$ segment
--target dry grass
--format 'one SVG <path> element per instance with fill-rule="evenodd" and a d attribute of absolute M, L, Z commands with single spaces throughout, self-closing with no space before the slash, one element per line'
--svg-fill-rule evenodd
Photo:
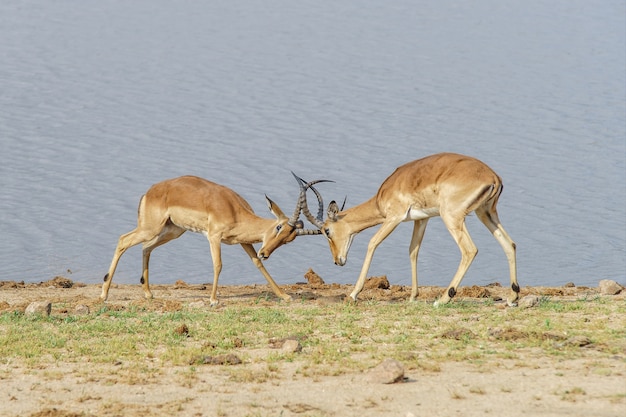
<path fill-rule="evenodd" d="M 512 371 L 521 375 L 549 368 L 558 381 L 557 387 L 531 394 L 538 405 L 552 398 L 574 405 L 599 399 L 617 407 L 626 405 L 626 392 L 613 392 L 602 397 L 588 386 L 564 377 L 578 371 L 605 380 L 625 377 L 626 348 L 626 302 L 624 297 L 602 297 L 586 292 L 571 296 L 554 296 L 539 292 L 540 302 L 532 308 L 508 308 L 493 292 L 473 291 L 484 298 L 460 298 L 436 309 L 431 305 L 438 289 L 414 303 L 405 302 L 408 291 L 403 288 L 369 291 L 359 304 L 344 304 L 334 291 L 348 293 L 349 287 L 326 286 L 315 289 L 305 286 L 292 286 L 288 292 L 302 295 L 292 303 L 279 302 L 264 290 L 245 288 L 223 290 L 221 305 L 213 309 L 202 303 L 206 292 L 187 288 L 184 292 L 164 286 L 155 290 L 156 300 L 143 301 L 138 289 L 116 299 L 116 288 L 112 288 L 112 301 L 104 305 L 88 295 L 100 293 L 97 287 L 75 292 L 71 289 L 37 289 L 32 296 L 54 302 L 50 317 L 24 315 L 30 294 L 26 289 L 2 292 L 7 301 L 0 308 L 0 383 L 11 383 L 27 374 L 38 382 L 28 390 L 39 393 L 49 383 L 62 388 L 67 380 L 79 381 L 80 386 L 98 387 L 75 397 L 75 408 L 97 405 L 97 411 L 82 415 L 147 415 L 176 414 L 197 404 L 197 397 L 187 398 L 188 392 L 209 399 L 218 397 L 213 414 L 222 416 L 241 415 L 260 416 L 273 415 L 261 399 L 270 385 L 284 389 L 290 381 L 307 380 L 312 384 L 337 379 L 353 380 L 388 357 L 402 361 L 407 373 L 435 379 L 455 368 L 471 365 L 473 375 L 493 375 Z M 482 383 L 480 378 L 458 384 L 453 378 L 441 386 L 451 403 L 463 404 L 477 398 L 487 404 L 492 397 L 517 396 L 519 387 L 514 379 L 495 379 L 495 384 Z M 159 398 L 159 409 L 107 396 L 101 392 L 121 385 L 155 392 L 166 382 L 187 392 L 176 401 Z M 284 403 L 284 412 L 306 416 L 325 416 L 331 413 L 298 399 Z M 364 392 L 360 402 L 348 405 L 350 410 L 384 410 L 392 397 L 374 397 Z M 233 414 L 228 398 L 235 397 L 242 386 L 252 399 L 242 405 L 248 414 Z M 296 338 L 302 346 L 302 352 L 282 351 L 279 341 Z M 39 410 L 54 415 L 53 410 L 64 402 L 56 398 Z M 73 314 L 78 303 L 90 306 L 89 315 Z M 241 365 L 230 365 L 236 357 Z"/>

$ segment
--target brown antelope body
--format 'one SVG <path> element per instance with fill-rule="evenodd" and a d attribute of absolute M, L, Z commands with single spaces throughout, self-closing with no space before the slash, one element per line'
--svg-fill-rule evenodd
<path fill-rule="evenodd" d="M 484 163 L 472 157 L 451 153 L 441 153 L 410 162 L 397 168 L 382 184 L 375 196 L 363 203 L 342 211 L 334 201 L 330 203 L 326 222 L 319 216 L 314 218 L 304 204 L 302 211 L 312 223 L 316 225 L 327 238 L 335 264 L 344 266 L 354 236 L 365 229 L 382 224 L 369 242 L 365 258 L 358 280 L 350 296 L 355 301 L 364 284 L 376 248 L 401 222 L 412 221 L 414 225 L 409 250 L 412 275 L 412 290 L 410 300 L 415 300 L 418 294 L 417 267 L 417 258 L 428 220 L 435 216 L 440 216 L 461 251 L 461 260 L 458 268 L 444 295 L 434 304 L 447 303 L 454 296 L 461 281 L 477 253 L 477 249 L 472 240 L 465 225 L 465 217 L 473 211 L 503 248 L 509 264 L 511 292 L 507 301 L 509 305 L 515 305 L 519 295 L 516 267 L 516 246 L 501 224 L 496 209 L 497 202 L 503 188 L 501 178 Z"/>
<path fill-rule="evenodd" d="M 246 200 L 229 188 L 195 176 L 184 176 L 178 178 L 166 180 L 152 186 L 140 200 L 137 227 L 132 231 L 120 237 L 108 272 L 105 276 L 101 296 L 101 300 L 106 300 L 115 270 L 122 254 L 129 248 L 138 244 L 143 243 L 143 268 L 141 283 L 146 298 L 153 298 L 149 286 L 148 266 L 151 253 L 155 248 L 181 236 L 186 231 L 200 232 L 208 238 L 213 264 L 213 283 L 210 301 L 212 305 L 217 304 L 217 288 L 219 275 L 222 269 L 221 252 L 221 243 L 232 244 L 240 244 L 253 263 L 261 272 L 276 295 L 286 301 L 292 298 L 279 288 L 265 268 L 261 260 L 268 258 L 275 249 L 294 240 L 296 236 L 306 234 L 317 234 L 321 232 L 302 229 L 302 223 L 298 218 L 306 187 L 300 185 L 301 193 L 296 209 L 292 217 L 288 218 L 275 203 L 266 196 L 269 209 L 276 219 L 266 219 L 256 215 Z M 260 250 L 256 253 L 252 244 L 262 242 Z"/>

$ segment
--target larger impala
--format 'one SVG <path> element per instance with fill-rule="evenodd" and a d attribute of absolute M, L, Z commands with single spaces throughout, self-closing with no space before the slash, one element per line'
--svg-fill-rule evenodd
<path fill-rule="evenodd" d="M 217 304 L 217 290 L 218 278 L 222 268 L 221 253 L 221 243 L 241 245 L 254 264 L 261 272 L 276 295 L 285 300 L 291 300 L 290 296 L 280 289 L 266 270 L 261 259 L 267 259 L 275 249 L 294 240 L 299 235 L 319 234 L 320 230 L 311 230 L 303 229 L 302 224 L 298 219 L 307 188 L 319 181 L 314 181 L 304 186 L 300 184 L 300 194 L 294 214 L 289 219 L 275 203 L 266 196 L 267 203 L 276 220 L 262 218 L 256 215 L 246 200 L 229 188 L 195 176 L 184 176 L 178 178 L 166 180 L 152 186 L 140 200 L 138 211 L 138 224 L 136 229 L 120 237 L 108 272 L 105 276 L 100 298 L 106 301 L 113 276 L 120 258 L 127 249 L 138 244 L 143 243 L 143 271 L 140 281 L 146 298 L 153 298 L 149 288 L 148 266 L 151 253 L 155 248 L 181 236 L 186 231 L 201 232 L 208 238 L 213 264 L 213 282 L 210 300 L 212 306 Z M 256 253 L 252 244 L 263 242 L 261 249 Z"/>
<path fill-rule="evenodd" d="M 340 211 L 334 200 L 329 204 L 327 221 L 323 221 L 322 214 L 314 218 L 304 203 L 302 211 L 309 220 L 318 227 L 327 238 L 335 264 L 342 266 L 346 263 L 348 252 L 355 235 L 367 228 L 382 224 L 369 242 L 361 272 L 350 297 L 355 301 L 364 284 L 376 248 L 401 222 L 414 221 L 414 226 L 409 249 L 412 278 L 411 302 L 418 296 L 417 276 L 417 256 L 429 218 L 439 215 L 461 251 L 461 262 L 447 289 L 435 305 L 449 302 L 455 295 L 462 279 L 477 253 L 477 249 L 472 241 L 465 224 L 465 217 L 473 211 L 503 248 L 509 264 L 511 293 L 507 300 L 510 306 L 516 305 L 519 295 L 516 267 L 516 246 L 501 224 L 495 207 L 503 188 L 501 178 L 484 163 L 472 157 L 451 153 L 441 153 L 410 162 L 397 168 L 381 185 L 376 195 L 367 201 L 349 209 Z"/>

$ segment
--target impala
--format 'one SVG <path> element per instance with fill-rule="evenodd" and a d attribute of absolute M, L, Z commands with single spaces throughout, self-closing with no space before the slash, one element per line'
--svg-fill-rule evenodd
<path fill-rule="evenodd" d="M 413 221 L 414 225 L 409 251 L 412 277 L 412 288 L 410 300 L 414 301 L 418 294 L 417 273 L 417 257 L 428 221 L 431 217 L 440 216 L 461 251 L 461 262 L 447 289 L 435 305 L 449 302 L 455 295 L 461 281 L 477 253 L 477 249 L 472 241 L 465 224 L 465 217 L 473 211 L 503 248 L 509 264 L 511 293 L 507 300 L 508 305 L 515 306 L 519 296 L 516 266 L 516 246 L 501 224 L 495 207 L 503 188 L 501 178 L 484 163 L 472 157 L 450 153 L 441 153 L 410 162 L 397 168 L 381 185 L 376 195 L 364 203 L 342 211 L 333 200 L 328 207 L 326 222 L 322 214 L 313 218 L 304 200 L 302 211 L 310 222 L 317 226 L 327 238 L 335 264 L 342 266 L 346 263 L 349 249 L 355 235 L 367 228 L 382 224 L 369 242 L 361 271 L 350 297 L 354 302 L 363 287 L 376 248 L 401 222 Z"/>
<path fill-rule="evenodd" d="M 295 212 L 289 219 L 272 200 L 265 196 L 270 211 L 276 218 L 275 220 L 262 218 L 256 215 L 246 200 L 229 188 L 195 176 L 185 176 L 167 180 L 152 186 L 140 200 L 138 211 L 138 225 L 134 230 L 120 237 L 108 272 L 105 276 L 100 298 L 106 301 L 113 276 L 120 258 L 127 249 L 138 244 L 143 243 L 143 271 L 140 281 L 146 298 L 154 297 L 149 289 L 148 266 L 151 253 L 155 248 L 181 236 L 186 231 L 201 232 L 208 238 L 213 264 L 213 282 L 210 300 L 211 305 L 217 305 L 217 283 L 222 268 L 221 253 L 221 243 L 241 245 L 246 253 L 265 278 L 276 295 L 285 300 L 291 300 L 290 296 L 280 289 L 265 268 L 261 260 L 268 258 L 275 249 L 294 240 L 299 235 L 321 234 L 320 230 L 306 230 L 298 219 L 307 188 L 322 180 L 300 185 L 300 194 Z M 253 243 L 263 242 L 257 254 L 254 249 Z"/>

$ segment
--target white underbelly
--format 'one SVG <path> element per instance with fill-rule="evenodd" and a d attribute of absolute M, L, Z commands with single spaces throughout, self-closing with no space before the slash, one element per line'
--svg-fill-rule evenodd
<path fill-rule="evenodd" d="M 406 220 L 407 221 L 421 220 L 424 219 L 436 216 L 439 216 L 439 208 L 425 208 L 427 209 L 421 208 L 420 209 L 414 208 L 410 208 L 407 213 Z"/>

